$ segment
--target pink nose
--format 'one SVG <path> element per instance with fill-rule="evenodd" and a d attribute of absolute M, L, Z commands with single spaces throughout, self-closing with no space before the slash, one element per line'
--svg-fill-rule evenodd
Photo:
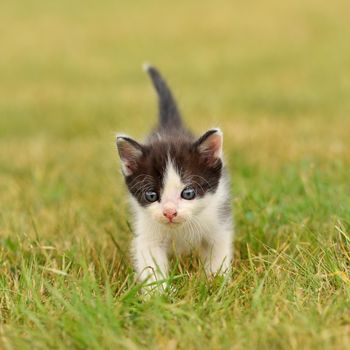
<path fill-rule="evenodd" d="M 164 210 L 163 215 L 170 221 L 168 222 L 172 222 L 172 221 L 177 215 L 177 211 L 174 209 L 166 209 L 168 210 Z"/>

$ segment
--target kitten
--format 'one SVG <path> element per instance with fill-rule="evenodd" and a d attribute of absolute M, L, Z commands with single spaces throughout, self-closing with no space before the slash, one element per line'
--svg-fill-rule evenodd
<path fill-rule="evenodd" d="M 126 184 L 131 196 L 131 201 L 135 216 L 133 250 L 136 270 L 141 280 L 147 279 L 154 281 L 166 278 L 169 264 L 168 259 L 173 254 L 188 254 L 194 248 L 198 250 L 207 274 L 225 273 L 231 270 L 233 230 L 228 175 L 223 165 L 222 152 L 223 135 L 220 129 L 210 129 L 197 139 L 185 128 L 175 101 L 167 84 L 155 68 L 147 65 L 145 69 L 148 73 L 157 92 L 159 101 L 159 124 L 143 144 L 127 136 L 117 136 L 117 145 Z"/>

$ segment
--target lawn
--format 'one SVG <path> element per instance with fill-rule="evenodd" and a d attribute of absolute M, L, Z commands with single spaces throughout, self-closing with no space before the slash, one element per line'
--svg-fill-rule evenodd
<path fill-rule="evenodd" d="M 350 349 L 350 38 L 349 2 L 344 0 L 324 1 L 228 1 L 84 1 L 4 0 L 0 9 L 0 349 L 13 349 Z M 232 180 L 233 204 L 236 227 L 235 258 L 231 282 L 225 283 L 219 278 L 207 281 L 195 257 L 174 263 L 171 278 L 174 288 L 163 295 L 144 300 L 136 283 L 128 250 L 132 236 L 126 191 L 124 187 L 115 146 L 115 133 L 120 131 L 142 139 L 156 121 L 156 99 L 148 78 L 140 68 L 144 61 L 152 62 L 163 72 L 174 91 L 188 125 L 199 134 L 214 126 L 220 126 L 224 132 L 224 149 Z"/>

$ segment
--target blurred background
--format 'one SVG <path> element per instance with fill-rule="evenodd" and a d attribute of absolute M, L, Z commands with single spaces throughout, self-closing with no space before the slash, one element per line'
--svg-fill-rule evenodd
<path fill-rule="evenodd" d="M 232 348 L 239 349 L 349 349 L 349 315 L 350 145 L 350 2 L 345 0 L 274 0 L 162 1 L 2 0 L 0 4 L 0 349 L 117 349 L 208 349 Z M 138 295 L 129 254 L 131 234 L 127 198 L 115 145 L 115 133 L 123 132 L 141 140 L 156 122 L 157 109 L 156 95 L 141 66 L 147 60 L 161 70 L 173 90 L 188 125 L 199 134 L 216 125 L 224 131 L 224 149 L 232 179 L 233 205 L 236 224 L 235 255 L 232 280 L 227 288 L 219 280 L 209 284 L 193 261 L 177 267 L 174 285 L 167 296 L 144 303 Z"/>
<path fill-rule="evenodd" d="M 72 234 L 98 232 L 102 224 L 123 230 L 126 210 L 125 197 L 114 141 L 115 133 L 120 131 L 139 138 L 145 136 L 156 120 L 156 96 L 141 66 L 146 60 L 158 67 L 166 77 L 176 96 L 186 121 L 198 134 L 213 126 L 222 126 L 225 136 L 225 150 L 234 178 L 233 189 L 236 194 L 238 225 L 252 219 L 250 212 L 254 193 L 265 203 L 276 203 L 282 195 L 286 204 L 290 195 L 298 219 L 297 210 L 304 200 L 302 188 L 308 193 L 313 193 L 315 167 L 325 188 L 324 198 L 333 197 L 336 205 L 342 192 L 346 192 L 347 168 L 349 164 L 350 60 L 349 36 L 350 32 L 349 3 L 341 0 L 329 1 L 298 0 L 285 2 L 275 0 L 261 1 L 178 1 L 174 2 L 148 1 L 68 1 L 50 2 L 38 0 L 2 2 L 0 14 L 0 176 L 1 234 L 10 235 L 14 232 L 34 233 L 32 220 L 36 220 L 41 237 L 63 236 L 69 241 Z M 280 219 L 285 210 L 281 203 L 276 208 Z M 121 214 L 119 223 L 115 217 L 116 212 Z"/>

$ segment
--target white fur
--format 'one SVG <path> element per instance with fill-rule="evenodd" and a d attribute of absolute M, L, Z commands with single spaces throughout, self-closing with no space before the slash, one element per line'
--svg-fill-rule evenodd
<path fill-rule="evenodd" d="M 224 220 L 220 214 L 220 209 L 228 199 L 230 191 L 227 179 L 223 176 L 220 180 L 216 193 L 207 193 L 203 197 L 187 200 L 181 198 L 181 193 L 188 183 L 183 183 L 176 169 L 170 160 L 168 160 L 160 202 L 155 202 L 146 207 L 140 206 L 136 200 L 132 198 L 132 204 L 135 214 L 135 220 L 134 224 L 135 236 L 133 244 L 133 248 L 136 270 L 142 280 L 149 279 L 153 281 L 166 278 L 168 270 L 168 259 L 173 254 L 188 254 L 194 248 L 198 249 L 206 270 L 208 274 L 225 273 L 230 270 L 232 258 L 232 248 L 233 230 L 231 216 Z M 177 215 L 171 224 L 163 215 L 163 210 L 170 206 L 176 209 Z"/>

